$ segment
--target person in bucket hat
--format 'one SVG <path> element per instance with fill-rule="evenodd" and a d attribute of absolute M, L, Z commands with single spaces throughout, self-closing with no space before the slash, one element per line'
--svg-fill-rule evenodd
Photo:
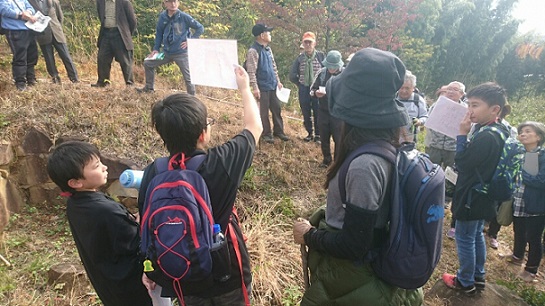
<path fill-rule="evenodd" d="M 403 106 L 395 97 L 397 90 L 402 86 L 405 73 L 405 67 L 401 60 L 392 53 L 371 48 L 367 48 L 357 52 L 350 63 L 341 74 L 330 79 L 326 86 L 329 108 L 331 115 L 343 121 L 340 143 L 335 158 L 327 173 L 325 186 L 328 190 L 325 212 L 319 212 L 311 217 L 312 225 L 309 221 L 300 219 L 293 225 L 294 242 L 308 246 L 309 252 L 309 266 L 311 273 L 311 285 L 305 292 L 301 302 L 301 306 L 316 305 L 420 305 L 424 302 L 422 289 L 408 290 L 390 285 L 379 278 L 371 267 L 369 261 L 364 261 L 370 250 L 380 244 L 387 230 L 387 217 L 390 200 L 389 193 L 393 185 L 394 165 L 381 156 L 365 153 L 353 159 L 349 165 L 346 177 L 346 204 L 342 203 L 338 179 L 339 170 L 350 153 L 365 143 L 374 142 L 386 142 L 398 148 L 400 131 L 409 121 L 408 116 Z"/>

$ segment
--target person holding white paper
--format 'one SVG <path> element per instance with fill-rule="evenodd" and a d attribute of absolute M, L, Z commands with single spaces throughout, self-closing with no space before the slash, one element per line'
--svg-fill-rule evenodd
<path fill-rule="evenodd" d="M 273 135 L 284 141 L 288 141 L 289 137 L 284 133 L 283 120 L 281 116 L 281 103 L 276 95 L 276 88 L 282 89 L 283 85 L 280 81 L 274 57 L 269 45 L 271 41 L 271 31 L 274 29 L 264 24 L 258 23 L 252 27 L 252 34 L 255 38 L 255 41 L 249 49 L 247 53 L 246 66 L 250 81 L 250 85 L 254 96 L 259 102 L 260 115 L 263 127 L 263 141 L 270 143 L 274 143 Z M 271 131 L 271 127 L 269 119 L 269 109 L 272 115 L 273 125 L 273 131 Z"/>
<path fill-rule="evenodd" d="M 195 86 L 191 83 L 187 47 L 187 38 L 199 38 L 204 31 L 203 25 L 187 14 L 178 9 L 179 5 L 179 0 L 164 0 L 165 10 L 160 13 L 157 25 L 154 45 L 153 50 L 148 56 L 150 59 L 163 50 L 164 54 L 164 58 L 160 59 L 144 61 L 146 85 L 142 89 L 138 89 L 138 92 L 154 92 L 154 87 L 155 69 L 160 66 L 173 62 L 180 68 L 185 81 L 187 93 L 195 96 Z M 189 30 L 194 29 L 193 33 Z"/>
<path fill-rule="evenodd" d="M 528 258 L 524 270 L 517 276 L 527 282 L 537 282 L 536 277 L 543 253 L 541 239 L 545 226 L 545 152 L 542 146 L 545 141 L 545 127 L 542 123 L 530 121 L 526 121 L 518 126 L 518 139 L 524 147 L 527 152 L 533 152 L 538 153 L 538 171 L 536 175 L 529 174 L 526 170 L 522 169 L 518 187 L 514 194 L 513 211 L 513 218 L 514 240 L 513 254 L 508 259 L 509 262 L 517 265 L 522 265 L 524 260 L 526 245 L 528 245 Z"/>
<path fill-rule="evenodd" d="M 344 70 L 344 65 L 340 51 L 333 50 L 328 53 L 326 57 L 322 62 L 323 68 L 318 71 L 310 87 L 310 96 L 318 98 L 319 105 L 318 116 L 318 125 L 321 135 L 321 148 L 323 157 L 323 161 L 319 166 L 326 169 L 332 162 L 332 158 L 330 144 L 330 139 L 332 136 L 335 143 L 335 152 L 337 152 L 336 144 L 340 141 L 341 123 L 338 119 L 331 116 L 329 112 L 329 108 L 328 99 L 325 88 L 327 81 L 333 76 L 339 75 Z"/>
<path fill-rule="evenodd" d="M 2 19 L 1 27 L 6 30 L 6 38 L 13 54 L 12 65 L 12 72 L 16 87 L 20 91 L 25 91 L 27 85 L 31 86 L 36 84 L 35 68 L 38 58 L 38 51 L 34 33 L 24 24 L 28 21 L 33 23 L 37 20 L 34 16 L 35 10 L 27 0 L 2 0 L 0 3 L 0 14 L 3 18 Z"/>

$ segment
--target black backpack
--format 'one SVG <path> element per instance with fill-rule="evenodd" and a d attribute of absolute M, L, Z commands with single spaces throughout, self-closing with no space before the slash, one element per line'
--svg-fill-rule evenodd
<path fill-rule="evenodd" d="M 394 165 L 396 173 L 393 177 L 393 185 L 390 204 L 388 240 L 383 243 L 378 249 L 372 250 L 368 258 L 371 262 L 372 268 L 379 278 L 390 284 L 400 288 L 409 289 L 415 289 L 424 285 L 431 276 L 441 256 L 442 240 L 442 231 L 444 215 L 444 174 L 441 167 L 431 162 L 428 156 L 416 150 L 413 143 L 407 144 L 396 150 L 393 146 L 385 141 L 368 142 L 352 152 L 344 162 L 339 171 L 339 187 L 342 201 L 346 204 L 346 177 L 351 160 L 365 153 L 376 155 L 384 158 Z"/>

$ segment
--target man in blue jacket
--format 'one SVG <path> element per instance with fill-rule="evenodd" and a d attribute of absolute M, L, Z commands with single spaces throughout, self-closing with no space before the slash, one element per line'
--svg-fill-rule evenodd
<path fill-rule="evenodd" d="M 179 0 L 164 0 L 165 10 L 160 13 L 156 29 L 156 33 L 155 42 L 152 53 L 148 55 L 144 62 L 146 85 L 142 89 L 138 89 L 139 92 L 150 92 L 154 91 L 154 86 L 155 68 L 174 61 L 180 69 L 185 80 L 187 93 L 195 95 L 195 88 L 191 81 L 188 58 L 187 47 L 187 38 L 199 38 L 204 31 L 203 25 L 187 14 L 178 9 L 179 4 Z M 159 56 L 162 45 L 164 56 Z M 195 30 L 192 35 L 190 28 Z"/>
<path fill-rule="evenodd" d="M 36 22 L 35 10 L 27 0 L 0 0 L 0 14 L 2 17 L 1 27 L 6 31 L 6 37 L 11 49 L 13 55 L 12 66 L 12 73 L 17 89 L 21 91 L 25 90 L 27 85 L 32 85 L 36 84 L 35 67 L 38 57 L 38 52 L 34 34 L 25 25 L 26 21 Z"/>

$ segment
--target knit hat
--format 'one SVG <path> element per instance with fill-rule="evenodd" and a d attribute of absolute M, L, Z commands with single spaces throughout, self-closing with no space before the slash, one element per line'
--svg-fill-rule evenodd
<path fill-rule="evenodd" d="M 333 69 L 337 70 L 341 68 L 344 64 L 342 60 L 342 56 L 340 52 L 335 50 L 331 50 L 333 51 L 329 51 L 326 57 L 322 62 L 322 65 L 326 67 L 328 69 Z"/>
<path fill-rule="evenodd" d="M 349 64 L 340 75 L 331 78 L 326 87 L 328 95 L 329 108 L 331 115 L 355 127 L 370 129 L 388 129 L 406 126 L 409 122 L 408 115 L 402 103 L 396 99 L 396 93 L 404 83 L 405 67 L 401 60 L 392 53 L 372 48 L 366 48 L 356 52 Z"/>

